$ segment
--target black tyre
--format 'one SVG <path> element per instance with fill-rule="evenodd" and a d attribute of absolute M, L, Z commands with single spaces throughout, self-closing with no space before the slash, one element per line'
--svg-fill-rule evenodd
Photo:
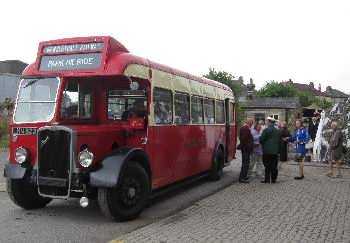
<path fill-rule="evenodd" d="M 213 181 L 217 181 L 218 180 L 222 177 L 223 173 L 223 169 L 225 157 L 224 152 L 222 148 L 218 148 L 218 149 L 215 154 L 213 164 L 209 175 L 209 179 Z"/>
<path fill-rule="evenodd" d="M 36 187 L 30 184 L 23 179 L 7 179 L 7 191 L 10 198 L 16 205 L 24 209 L 30 210 L 31 209 L 36 209 L 45 207 L 46 205 L 52 201 L 52 199 L 48 198 L 42 197 L 39 195 Z"/>
<path fill-rule="evenodd" d="M 118 183 L 117 188 L 98 188 L 98 202 L 102 212 L 107 217 L 117 221 L 123 221 L 135 219 L 142 211 L 146 205 L 148 200 L 151 189 L 149 176 L 144 168 L 140 164 L 130 161 L 125 167 L 121 173 Z"/>

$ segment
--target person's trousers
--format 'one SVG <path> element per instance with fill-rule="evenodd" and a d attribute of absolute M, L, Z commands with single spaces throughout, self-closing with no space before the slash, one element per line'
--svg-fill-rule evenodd
<path fill-rule="evenodd" d="M 263 163 L 265 167 L 265 182 L 276 182 L 278 174 L 278 155 L 272 154 L 264 154 L 263 157 Z"/>
<path fill-rule="evenodd" d="M 248 176 L 250 176 L 253 174 L 254 170 L 254 165 L 255 167 L 255 173 L 257 177 L 263 178 L 265 173 L 264 172 L 264 166 L 262 160 L 262 154 L 256 153 L 252 153 L 250 157 L 250 161 L 248 173 Z"/>
<path fill-rule="evenodd" d="M 247 179 L 248 172 L 249 168 L 250 160 L 250 153 L 246 151 L 242 151 L 242 164 L 239 180 L 243 180 Z"/>

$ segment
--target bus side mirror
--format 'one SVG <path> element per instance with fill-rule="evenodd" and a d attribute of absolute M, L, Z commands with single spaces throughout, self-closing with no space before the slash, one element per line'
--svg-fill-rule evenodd
<path fill-rule="evenodd" d="M 138 118 L 129 118 L 129 128 L 136 130 L 143 130 L 145 127 L 145 119 L 143 118 L 136 117 Z"/>

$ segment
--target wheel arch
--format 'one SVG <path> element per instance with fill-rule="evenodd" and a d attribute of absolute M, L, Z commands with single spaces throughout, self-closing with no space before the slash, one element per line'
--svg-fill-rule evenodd
<path fill-rule="evenodd" d="M 152 172 L 150 162 L 146 153 L 143 149 L 139 148 L 119 148 L 119 149 L 112 151 L 112 153 L 105 157 L 101 163 L 101 168 L 96 171 L 90 173 L 90 185 L 93 187 L 98 187 L 111 188 L 117 186 L 118 181 L 121 173 L 123 169 L 128 162 L 133 161 L 139 163 L 145 170 L 149 176 L 151 185 Z"/>

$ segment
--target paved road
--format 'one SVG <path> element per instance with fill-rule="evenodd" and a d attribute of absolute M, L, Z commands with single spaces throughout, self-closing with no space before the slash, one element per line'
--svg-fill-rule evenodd
<path fill-rule="evenodd" d="M 294 181 L 293 176 L 297 174 L 295 165 L 284 164 L 280 173 L 280 180 L 278 184 L 262 184 L 256 180 L 248 185 L 236 183 L 222 191 L 215 194 L 176 214 L 120 237 L 116 238 L 115 242 L 119 241 L 128 243 L 137 242 L 155 242 L 159 243 L 172 242 L 282 242 L 350 242 L 350 170 L 345 170 L 343 179 L 329 178 L 325 176 L 326 168 L 306 166 L 306 179 L 302 181 Z"/>
<path fill-rule="evenodd" d="M 231 167 L 226 168 L 224 178 L 218 182 L 210 182 L 202 180 L 192 185 L 170 193 L 154 202 L 151 207 L 145 210 L 139 219 L 130 222 L 122 223 L 111 222 L 102 215 L 96 203 L 86 209 L 79 208 L 77 200 L 63 201 L 56 200 L 50 204 L 47 208 L 33 211 L 25 211 L 15 206 L 9 199 L 6 192 L 0 192 L 0 242 L 51 242 L 106 242 L 127 233 L 150 224 L 184 209 L 192 205 L 196 202 L 232 184 L 233 178 L 237 179 L 238 173 L 238 163 L 234 163 Z M 3 168 L 4 161 L 8 158 L 8 154 L 0 152 L 0 168 Z M 0 183 L 4 182 L 1 170 Z"/>

